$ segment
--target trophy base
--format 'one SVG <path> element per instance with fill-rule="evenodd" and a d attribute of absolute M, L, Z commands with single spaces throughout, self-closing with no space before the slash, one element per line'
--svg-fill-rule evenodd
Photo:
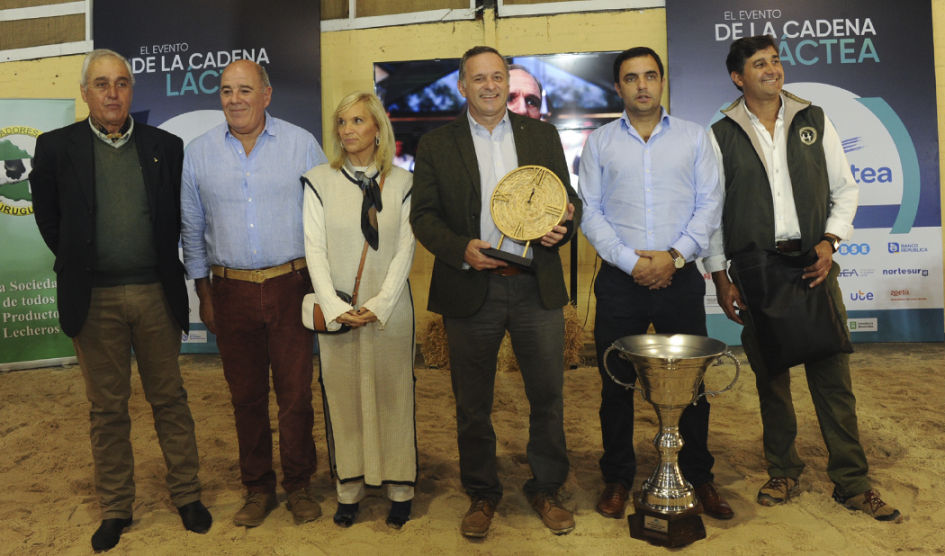
<path fill-rule="evenodd" d="M 489 257 L 496 259 L 501 260 L 518 269 L 531 272 L 535 272 L 534 262 L 533 260 L 493 248 L 479 250 L 481 253 Z"/>
<path fill-rule="evenodd" d="M 698 540 L 706 538 L 706 531 L 701 516 L 703 510 L 701 502 L 689 510 L 672 514 L 659 512 L 644 508 L 637 502 L 640 492 L 633 494 L 635 513 L 627 517 L 629 524 L 630 534 L 632 538 L 646 541 L 653 545 L 672 548 L 688 545 Z"/>

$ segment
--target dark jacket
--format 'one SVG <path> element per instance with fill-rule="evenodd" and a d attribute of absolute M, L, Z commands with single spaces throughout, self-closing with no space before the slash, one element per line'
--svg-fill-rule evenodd
<path fill-rule="evenodd" d="M 42 237 L 55 256 L 54 270 L 57 274 L 59 316 L 62 329 L 69 337 L 75 337 L 81 330 L 89 310 L 93 277 L 92 268 L 96 256 L 95 233 L 95 178 L 93 143 L 96 139 L 87 119 L 69 126 L 41 134 L 37 140 L 30 179 L 35 217 Z M 178 244 L 180 233 L 180 193 L 183 157 L 183 143 L 181 139 L 160 129 L 135 122 L 133 133 L 146 187 L 158 262 L 157 274 L 174 317 L 185 332 L 189 330 L 188 301 L 183 266 L 179 258 Z"/>
<path fill-rule="evenodd" d="M 412 194 L 411 223 L 416 237 L 435 257 L 430 289 L 428 310 L 450 317 L 464 317 L 474 315 L 485 301 L 489 283 L 487 271 L 463 270 L 464 254 L 470 240 L 480 238 L 480 218 L 491 218 L 491 214 L 481 214 L 481 185 L 477 159 L 467 115 L 463 114 L 455 120 L 421 138 L 417 153 Z M 558 133 L 554 126 L 509 112 L 519 165 L 540 165 L 553 171 L 567 188 L 569 199 L 575 206 L 573 221 L 565 238 L 552 248 L 543 247 L 536 240 L 533 253 L 540 296 L 543 307 L 550 309 L 564 306 L 568 300 L 558 248 L 571 239 L 580 222 L 581 202 L 570 184 L 569 173 Z"/>

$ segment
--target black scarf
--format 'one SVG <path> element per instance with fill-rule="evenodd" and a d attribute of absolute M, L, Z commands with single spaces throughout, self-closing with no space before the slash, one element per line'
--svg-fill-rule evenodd
<path fill-rule="evenodd" d="M 379 246 L 379 237 L 377 213 L 383 209 L 381 191 L 377 181 L 380 172 L 375 172 L 374 176 L 368 176 L 365 172 L 355 171 L 353 177 L 342 167 L 342 172 L 345 177 L 360 188 L 363 194 L 363 198 L 361 210 L 361 230 L 368 244 L 376 251 Z"/>

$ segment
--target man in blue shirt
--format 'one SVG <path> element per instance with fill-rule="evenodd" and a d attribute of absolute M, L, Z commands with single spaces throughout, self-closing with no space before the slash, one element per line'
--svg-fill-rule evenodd
<path fill-rule="evenodd" d="M 270 363 L 279 411 L 279 446 L 288 506 L 298 524 L 316 519 L 322 512 L 307 489 L 316 467 L 316 451 L 312 434 L 314 418 L 311 390 L 314 335 L 301 324 L 301 301 L 311 285 L 304 257 L 301 174 L 328 160 L 309 132 L 265 113 L 273 92 L 264 68 L 246 59 L 231 63 L 221 74 L 220 94 L 226 122 L 192 141 L 185 154 L 181 200 L 184 261 L 188 276 L 194 280 L 200 303 L 200 318 L 217 338 L 226 378 L 230 389 L 238 436 L 241 479 L 248 492 L 244 507 L 233 517 L 236 526 L 258 526 L 277 503 L 275 493 L 276 476 L 272 466 L 272 440 L 268 404 Z"/>
<path fill-rule="evenodd" d="M 698 125 L 669 116 L 660 105 L 665 80 L 659 55 L 647 47 L 636 47 L 619 54 L 614 63 L 615 89 L 626 105 L 621 118 L 598 129 L 589 138 L 581 155 L 580 193 L 585 209 L 582 230 L 603 261 L 595 286 L 597 305 L 595 340 L 602 381 L 601 423 L 604 452 L 600 465 L 606 486 L 598 501 L 596 510 L 606 517 L 622 517 L 637 468 L 633 443 L 633 392 L 615 384 L 603 367 L 603 352 L 622 336 L 645 334 L 652 323 L 657 333 L 707 335 L 704 303 L 705 281 L 693 261 L 708 248 L 709 238 L 720 225 L 721 199 L 716 161 L 706 132 Z M 709 401 L 701 400 L 697 405 L 688 407 L 679 419 L 684 446 L 678 455 L 683 476 L 693 484 L 708 516 L 727 520 L 734 515 L 729 505 L 719 496 L 712 483 L 713 457 L 707 447 Z M 633 366 L 618 357 L 612 357 L 608 366 L 625 379 L 636 380 Z"/>

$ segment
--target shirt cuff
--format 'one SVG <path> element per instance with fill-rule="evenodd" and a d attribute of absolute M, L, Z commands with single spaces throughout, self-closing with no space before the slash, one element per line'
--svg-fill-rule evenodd
<path fill-rule="evenodd" d="M 635 253 L 634 249 L 624 245 L 620 247 L 620 251 L 615 260 L 614 266 L 629 275 L 631 275 L 640 257 Z"/>
<path fill-rule="evenodd" d="M 727 260 L 723 254 L 703 258 L 702 262 L 705 269 L 708 273 L 712 273 L 727 270 Z"/>
<path fill-rule="evenodd" d="M 682 236 L 672 245 L 683 257 L 687 261 L 694 260 L 694 256 L 699 250 L 698 244 L 688 236 Z"/>
<path fill-rule="evenodd" d="M 842 240 L 848 240 L 852 238 L 854 227 L 850 224 L 836 218 L 828 218 L 825 228 L 825 232 L 836 236 Z"/>

